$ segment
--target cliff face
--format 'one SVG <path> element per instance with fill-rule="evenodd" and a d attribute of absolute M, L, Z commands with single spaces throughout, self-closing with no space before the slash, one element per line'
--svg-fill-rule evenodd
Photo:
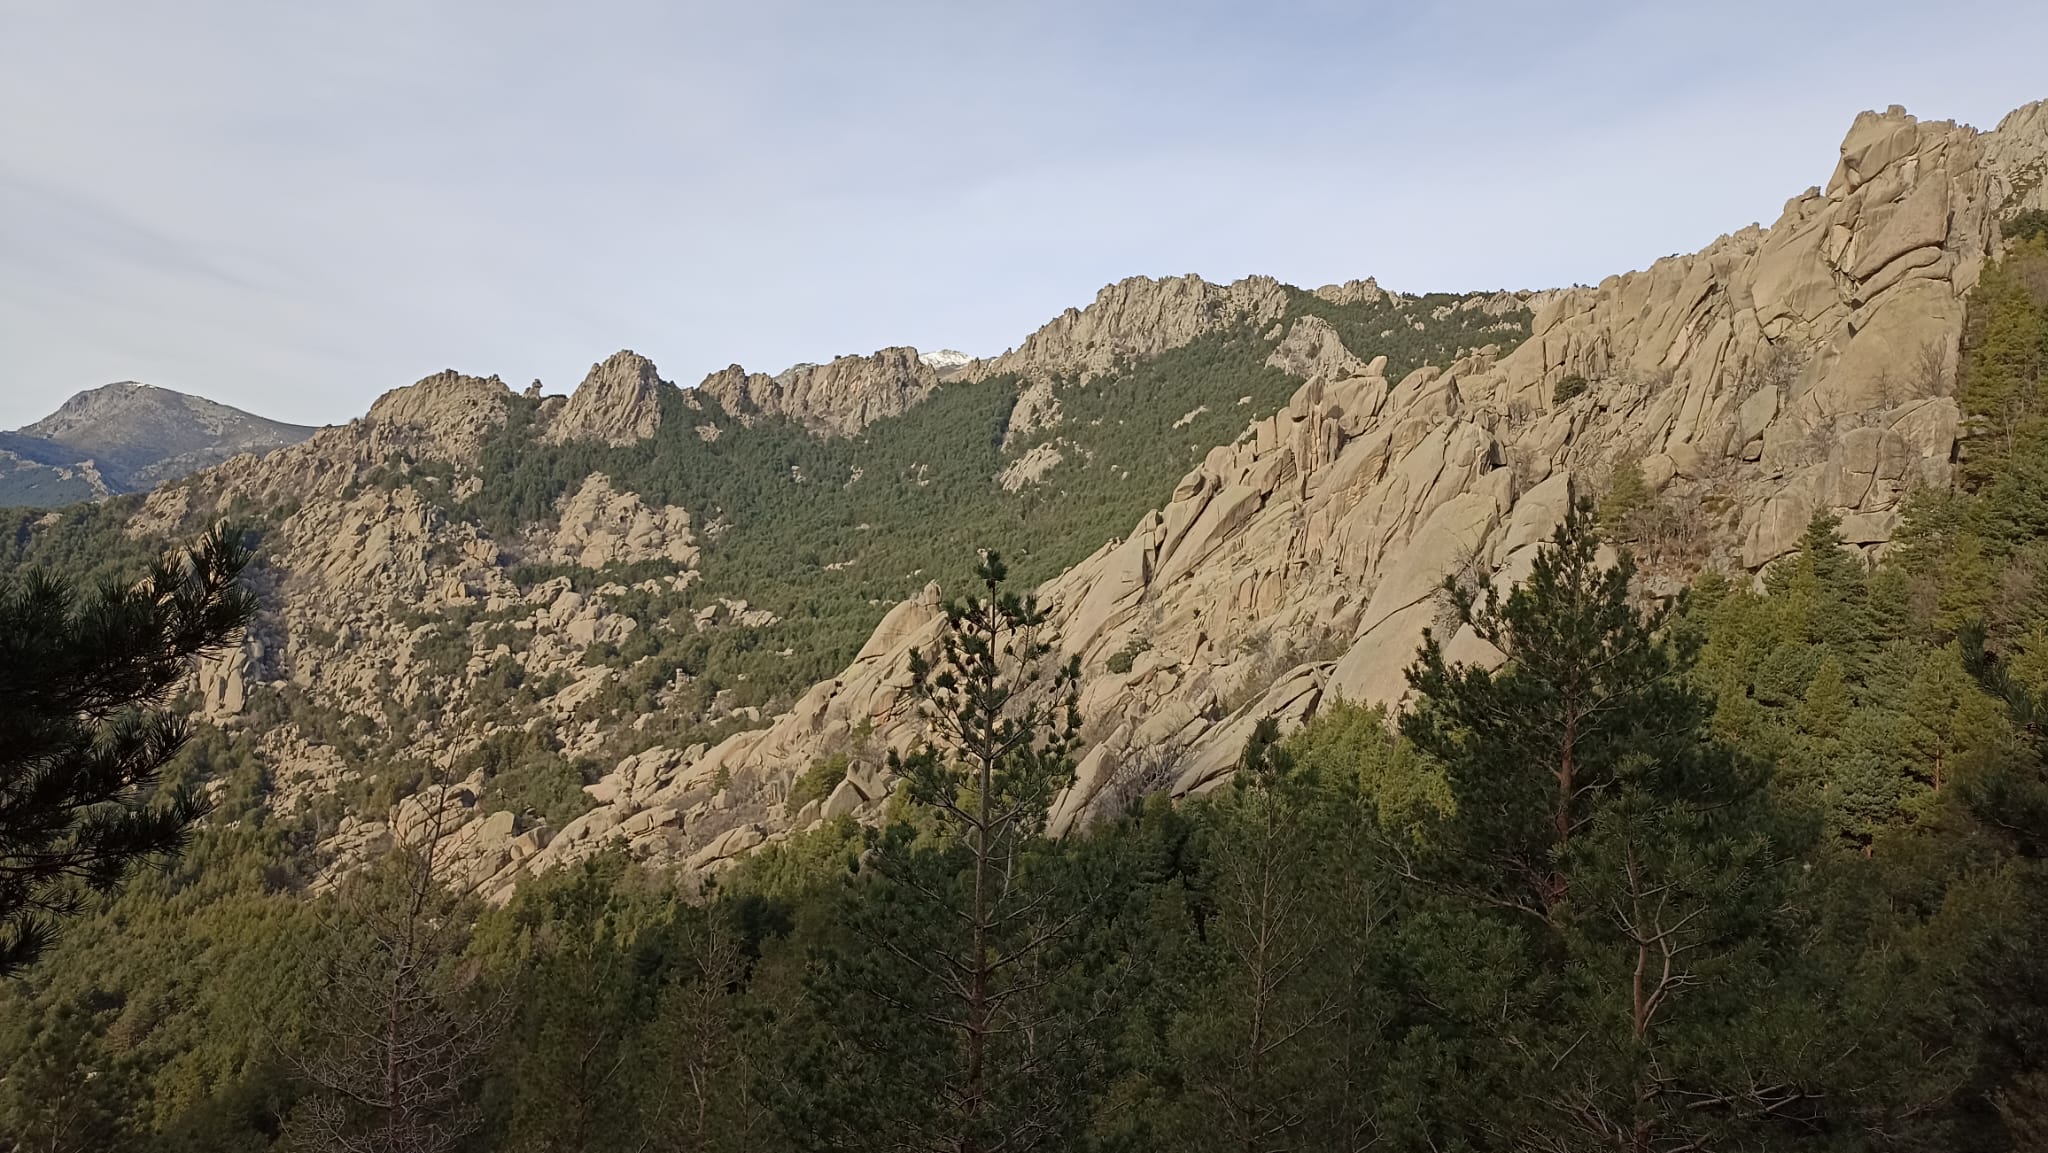
<path fill-rule="evenodd" d="M 653 362 L 626 349 L 595 365 L 563 406 L 555 411 L 545 437 L 552 442 L 594 441 L 612 445 L 630 444 L 654 436 L 661 420 L 661 396 L 672 387 L 661 380 Z"/>
<path fill-rule="evenodd" d="M 1086 309 L 1071 308 L 1027 337 L 1021 345 L 997 357 L 971 363 L 961 371 L 972 380 L 1000 374 L 1017 374 L 1028 378 L 1085 377 L 1105 372 L 1123 361 L 1156 355 L 1186 345 L 1205 334 L 1244 323 L 1270 324 L 1286 312 L 1287 288 L 1271 277 L 1253 276 L 1225 285 L 1211 284 L 1194 275 L 1164 278 L 1132 277 L 1102 289 Z"/>
<path fill-rule="evenodd" d="M 1754 572 L 1791 549 L 1815 510 L 1836 512 L 1851 543 L 1884 549 L 1909 486 L 1947 483 L 1958 427 L 1953 384 L 1964 297 L 1999 240 L 1997 217 L 2044 141 L 2039 105 L 2005 122 L 2022 140 L 1889 112 L 1858 117 L 1827 186 L 1795 197 L 1773 227 L 1743 229 L 1694 254 L 1539 299 L 1531 337 L 1508 355 L 1477 354 L 1392 381 L 1314 322 L 1300 320 L 1274 351 L 1275 365 L 1308 377 L 1285 410 L 1210 453 L 1162 508 L 1042 589 L 1062 650 L 1082 658 L 1093 741 L 1074 785 L 1056 804 L 1052 826 L 1064 831 L 1142 791 L 1199 792 L 1224 780 L 1251 729 L 1266 716 L 1297 726 L 1330 697 L 1397 703 L 1423 629 L 1449 623 L 1437 591 L 1444 577 L 1505 584 L 1519 578 L 1576 493 L 1596 491 L 1620 464 L 1636 467 L 1682 521 L 1662 539 L 1643 543 L 1656 584 L 1667 590 L 1704 565 Z M 821 754 L 849 749 L 861 732 L 876 746 L 907 746 L 919 732 L 904 670 L 909 651 L 933 643 L 943 620 L 936 588 L 892 610 L 856 661 L 767 727 L 707 748 L 618 766 L 610 802 L 562 832 L 540 863 L 587 854 L 647 811 L 666 821 L 676 799 L 720 773 L 784 782 Z M 1128 281 L 1105 291 L 1097 305 L 1194 299 L 1156 334 L 1072 311 L 981 371 L 1081 371 L 1183 336 L 1206 315 L 1268 306 L 1258 281 L 1224 288 Z M 785 814 L 678 858 L 701 869 L 817 818 L 826 808 L 863 812 L 893 787 L 873 771 L 851 777 L 820 809 Z M 1468 632 L 1448 642 L 1454 660 L 1491 662 L 1500 655 Z"/>
<path fill-rule="evenodd" d="M 2002 119 L 1996 131 L 1985 137 L 1985 165 L 1993 192 L 2006 214 L 2027 210 L 2048 210 L 2048 100 L 2017 109 Z"/>
<path fill-rule="evenodd" d="M 1144 791 L 1201 792 L 1225 780 L 1250 730 L 1266 716 L 1293 727 L 1335 697 L 1397 704 L 1422 630 L 1453 623 L 1437 593 L 1446 575 L 1474 585 L 1518 580 L 1575 494 L 1600 492 L 1618 468 L 1634 468 L 1662 501 L 1666 519 L 1640 540 L 1651 596 L 1670 592 L 1703 566 L 1754 574 L 1791 549 L 1814 511 L 1835 512 L 1852 545 L 1886 549 L 1909 487 L 1946 484 L 1957 435 L 1954 376 L 1965 296 L 2000 243 L 1998 217 L 2037 198 L 2048 119 L 2037 104 L 1986 133 L 1890 111 L 1857 118 L 1827 184 L 1791 199 L 1779 220 L 1590 287 L 1419 303 L 1530 333 L 1506 351 L 1483 348 L 1392 378 L 1371 326 L 1340 327 L 1300 301 L 1352 307 L 1391 298 L 1368 280 L 1301 293 L 1260 277 L 1221 287 L 1190 278 L 1123 281 L 1051 322 L 1003 357 L 947 367 L 949 380 L 1020 379 L 1010 431 L 1059 421 L 1059 397 L 1125 365 L 1218 333 L 1300 382 L 1288 403 L 1205 454 L 1158 508 L 1039 589 L 1060 649 L 1083 662 L 1087 748 L 1076 783 L 1055 805 L 1053 828 L 1069 831 Z M 707 634 L 773 620 L 730 594 L 644 626 L 627 607 L 695 591 L 726 523 L 723 513 L 663 503 L 601 472 L 572 479 L 539 520 L 497 536 L 454 510 L 488 484 L 478 458 L 515 403 L 502 382 L 443 373 L 382 397 L 364 419 L 259 457 L 242 456 L 149 497 L 132 532 L 186 531 L 230 506 L 282 509 L 266 537 L 266 619 L 247 647 L 208 666 L 199 682 L 210 715 L 234 725 L 257 684 L 290 685 L 325 708 L 400 728 L 413 756 L 446 769 L 501 734 L 546 726 L 567 758 L 603 758 L 586 789 L 590 810 L 552 826 L 488 808 L 481 771 L 321 832 L 332 877 L 447 808 L 451 852 L 475 890 L 501 900 L 523 875 L 623 843 L 638 857 L 703 872 L 840 812 L 873 817 L 891 790 L 881 753 L 918 738 L 906 667 L 910 651 L 935 642 L 944 617 L 935 584 L 889 609 L 853 661 L 770 718 L 721 714 L 746 731 L 689 742 L 649 734 L 627 756 L 588 705 L 622 679 L 590 653 L 631 648 L 642 627 Z M 769 377 L 729 368 L 680 398 L 707 415 L 684 441 L 717 443 L 720 429 L 701 393 L 739 422 L 788 421 L 822 438 L 855 434 L 946 387 L 913 349 L 890 349 Z M 594 442 L 680 453 L 660 424 L 665 385 L 646 359 L 623 352 L 596 366 L 572 398 L 543 400 L 533 414 L 543 443 Z M 281 805 L 331 790 L 363 772 L 306 718 L 265 733 Z M 855 766 L 831 795 L 792 812 L 784 800 L 797 773 L 837 752 Z M 988 481 L 1022 490 L 1061 460 L 1049 441 Z M 1493 662 L 1499 655 L 1467 632 L 1448 642 L 1454 660 Z M 685 688 L 681 671 L 634 724 L 654 723 Z M 517 563 L 560 575 L 514 580 Z M 632 582 L 594 570 L 635 564 Z"/>

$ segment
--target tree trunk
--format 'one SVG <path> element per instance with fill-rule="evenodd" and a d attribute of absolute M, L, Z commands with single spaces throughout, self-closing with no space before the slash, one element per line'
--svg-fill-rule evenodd
<path fill-rule="evenodd" d="M 1559 766 L 1556 771 L 1557 791 L 1553 822 L 1557 856 L 1544 902 L 1544 915 L 1554 923 L 1558 907 L 1564 900 L 1568 886 L 1563 855 L 1571 835 L 1573 799 L 1576 773 L 1575 752 L 1578 718 L 1575 695 L 1568 691 L 1565 700 L 1564 733 L 1560 750 Z"/>

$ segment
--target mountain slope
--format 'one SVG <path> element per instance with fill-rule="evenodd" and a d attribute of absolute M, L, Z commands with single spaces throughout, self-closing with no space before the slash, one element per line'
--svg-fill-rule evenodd
<path fill-rule="evenodd" d="M 78 393 L 42 420 L 0 436 L 0 505 L 52 506 L 111 493 L 140 491 L 216 464 L 242 452 L 261 453 L 305 439 L 314 429 L 270 420 L 210 400 L 136 382 L 121 382 Z"/>
<path fill-rule="evenodd" d="M 767 376 L 734 369 L 682 390 L 630 351 L 606 359 L 569 398 L 517 396 L 500 381 L 444 372 L 385 395 L 362 420 L 159 487 L 126 523 L 71 514 L 18 526 L 12 563 L 101 555 L 186 535 L 231 509 L 262 533 L 265 615 L 247 647 L 206 667 L 197 684 L 207 717 L 254 735 L 277 810 L 331 879 L 446 807 L 451 852 L 476 890 L 501 899 L 523 874 L 623 843 L 639 856 L 706 871 L 831 813 L 876 814 L 890 787 L 882 754 L 919 734 L 902 689 L 908 650 L 933 638 L 942 591 L 961 588 L 977 546 L 1000 547 L 1051 609 L 1062 649 L 1083 661 L 1087 758 L 1054 818 L 1068 829 L 1147 791 L 1213 788 L 1262 717 L 1297 723 L 1332 697 L 1394 701 L 1422 629 L 1443 623 L 1440 580 L 1511 581 L 1572 496 L 1622 486 L 1658 592 L 1705 566 L 1752 573 L 1789 549 L 1813 511 L 1835 511 L 1859 547 L 1884 548 L 1908 487 L 1945 484 L 1958 429 L 1952 382 L 1964 299 L 2048 147 L 2048 120 L 2021 111 L 1991 134 L 1893 111 L 1857 119 L 1827 186 L 1794 198 L 1780 219 L 1590 289 L 1406 297 L 1364 280 L 1305 292 L 1270 279 L 1131 278 L 1055 319 L 1002 356 L 935 371 L 907 347 Z M 788 804 L 794 779 L 843 755 L 848 775 L 816 803 Z M 1475 637 L 1461 636 L 1453 657 L 1489 659 Z"/>
<path fill-rule="evenodd" d="M 502 811 L 533 848 L 599 801 L 601 779 L 625 758 L 714 743 L 789 710 L 812 684 L 855 660 L 891 607 L 929 585 L 964 579 L 979 545 L 1005 546 L 1026 579 L 1051 579 L 1171 493 L 1177 479 L 1249 419 L 1271 415 L 1334 348 L 1287 335 L 1351 322 L 1400 333 L 1398 369 L 1525 334 L 1529 309 L 1520 296 L 1442 297 L 1491 305 L 1446 309 L 1438 298 L 1320 296 L 1268 282 L 1278 312 L 1218 323 L 1193 301 L 1165 340 L 1094 375 L 959 374 L 910 398 L 894 390 L 904 371 L 929 373 L 910 349 L 842 360 L 806 375 L 805 388 L 750 394 L 730 413 L 716 388 L 676 389 L 643 357 L 624 351 L 597 365 L 572 397 L 517 396 L 500 381 L 444 372 L 383 396 L 362 419 L 261 456 L 243 456 L 157 490 L 110 540 L 107 520 L 71 512 L 18 525 L 12 564 L 116 553 L 183 536 L 229 512 L 262 535 L 264 616 L 246 649 L 207 667 L 197 684 L 208 717 L 259 734 L 277 805 L 296 813 L 349 811 L 353 823 L 308 825 L 306 852 L 344 869 L 389 835 L 396 801 L 424 779 L 452 778 L 482 811 Z M 767 817 L 779 798 L 749 778 L 714 820 L 663 826 L 658 839 L 689 849 L 728 819 L 744 825 Z M 1012 418 L 1031 389 L 1053 401 L 1027 431 Z M 481 883 L 502 870 L 495 834 L 479 863 Z M 1145 299 L 1157 281 L 1121 285 L 1119 299 Z M 493 750 L 516 738 L 523 751 L 509 762 Z M 1089 321 L 1129 329 L 1137 322 L 1096 314 Z M 781 410 L 746 401 L 778 395 Z"/>
<path fill-rule="evenodd" d="M 1949 123 L 1920 123 L 1898 110 L 1858 118 L 1827 187 L 1794 199 L 1772 229 L 1745 228 L 1699 253 L 1542 300 L 1530 338 L 1505 356 L 1475 355 L 1394 378 L 1329 351 L 1329 335 L 1294 327 L 1305 358 L 1343 366 L 1311 377 L 1280 411 L 1204 457 L 1165 506 L 1140 518 L 1130 533 L 1043 586 L 1064 652 L 1082 658 L 1092 746 L 1054 821 L 1062 829 L 1149 790 L 1200 791 L 1224 779 L 1251 729 L 1266 716 L 1297 724 L 1329 697 L 1397 701 L 1422 630 L 1447 623 L 1436 592 L 1446 575 L 1472 583 L 1513 581 L 1574 495 L 1604 490 L 1619 471 L 1639 477 L 1658 513 L 1638 544 L 1669 586 L 1704 565 L 1752 572 L 1791 549 L 1814 511 L 1838 513 L 1853 544 L 1884 548 L 1910 487 L 1946 484 L 1959 426 L 1952 391 L 1964 296 L 1999 239 L 1998 219 L 2023 184 L 1994 158 L 2039 153 L 2039 141 L 2002 141 Z M 840 803 L 865 808 L 891 789 L 871 750 L 908 744 L 919 731 L 899 676 L 910 649 L 930 643 L 941 620 L 934 592 L 894 609 L 856 660 L 765 731 L 740 734 L 708 750 L 619 766 L 610 804 L 565 831 L 537 862 L 578 858 L 646 812 L 665 813 L 709 775 L 785 781 L 819 758 L 846 751 L 869 765 Z M 702 868 L 779 831 L 772 822 L 699 849 L 686 861 Z M 1455 660 L 1498 659 L 1476 636 L 1450 640 Z M 783 817 L 800 827 L 816 810 Z"/>

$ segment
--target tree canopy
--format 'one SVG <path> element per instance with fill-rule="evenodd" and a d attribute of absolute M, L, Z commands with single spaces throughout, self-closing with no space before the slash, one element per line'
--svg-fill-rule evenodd
<path fill-rule="evenodd" d="M 78 914 L 89 895 L 113 891 L 136 863 L 180 850 L 207 805 L 196 793 L 155 789 L 161 773 L 191 733 L 184 716 L 164 707 L 173 689 L 191 673 L 192 660 L 235 643 L 254 614 L 254 599 L 236 583 L 249 557 L 235 536 L 223 529 L 180 556 L 159 559 L 137 585 L 107 580 L 87 593 L 42 569 L 0 579 L 0 975 L 17 972 L 49 949 L 58 918 Z"/>

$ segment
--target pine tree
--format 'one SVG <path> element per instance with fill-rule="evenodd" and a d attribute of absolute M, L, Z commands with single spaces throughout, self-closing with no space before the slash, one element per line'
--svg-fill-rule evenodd
<path fill-rule="evenodd" d="M 1280 1150 L 1365 1148 L 1379 1130 L 1375 1095 L 1365 1088 L 1378 1077 L 1376 1045 L 1386 1005 L 1375 986 L 1372 962 L 1389 905 L 1384 882 L 1355 832 L 1364 819 L 1356 778 L 1324 782 L 1302 769 L 1269 718 L 1256 727 L 1231 784 L 1197 818 L 1205 834 L 1211 912 L 1204 924 L 1211 969 L 1170 1035 L 1171 1079 L 1186 1084 L 1171 1136 L 1181 1146 L 1269 1153 Z M 1359 712 L 1379 724 L 1380 714 Z"/>
<path fill-rule="evenodd" d="M 772 1056 L 749 1047 L 741 991 L 748 976 L 748 964 L 729 904 L 718 904 L 678 926 L 679 956 L 672 958 L 679 971 L 663 991 L 656 1016 L 654 1048 L 660 1063 L 650 1128 L 666 1138 L 666 1147 L 681 1153 L 710 1153 L 715 1150 L 748 1151 L 764 1148 L 763 1135 L 770 1123 L 757 1083 L 761 1078 L 761 1064 Z"/>
<path fill-rule="evenodd" d="M 1634 566 L 1626 553 L 1613 565 L 1600 564 L 1593 506 L 1584 500 L 1573 507 L 1524 582 L 1505 596 L 1489 587 L 1482 602 L 1452 583 L 1446 586 L 1464 620 L 1511 660 L 1501 672 L 1448 664 L 1435 637 L 1429 637 L 1409 678 L 1422 703 L 1401 721 L 1403 735 L 1450 767 L 1461 816 L 1456 832 L 1463 840 L 1457 883 L 1485 901 L 1555 924 L 1569 893 L 1568 862 L 1574 839 L 1587 829 L 1657 707 L 1694 704 L 1677 678 L 1674 656 L 1658 638 L 1664 612 L 1639 613 L 1628 597 Z"/>
<path fill-rule="evenodd" d="M 913 654 L 909 679 L 930 723 L 931 741 L 891 761 L 925 823 L 894 822 L 875 840 L 845 909 L 849 940 L 827 953 L 809 996 L 829 1035 L 809 1068 L 810 1100 L 795 1103 L 788 1127 L 829 1146 L 959 1152 L 1064 1148 L 1083 1119 L 1073 1105 L 1087 1074 L 1092 1032 L 1112 1004 L 1113 983 L 1079 979 L 1085 922 L 1106 886 L 1086 876 L 1087 856 L 1062 854 L 1042 833 L 1049 802 L 1073 777 L 1071 751 L 1078 727 L 1075 662 L 1058 663 L 1037 633 L 1045 618 L 1032 599 L 1002 590 L 1005 569 L 997 554 L 985 553 L 977 571 L 984 592 L 949 605 L 937 661 Z"/>
<path fill-rule="evenodd" d="M 236 534 L 218 529 L 181 556 L 161 558 L 137 585 L 104 584 L 87 595 L 42 571 L 0 579 L 0 976 L 16 973 L 39 958 L 54 937 L 56 919 L 77 914 L 89 896 L 116 890 L 134 864 L 180 851 L 206 805 L 183 791 L 164 796 L 156 787 L 161 771 L 188 738 L 189 726 L 164 705 L 197 658 L 233 644 L 254 614 L 254 599 L 236 584 L 249 559 Z"/>
<path fill-rule="evenodd" d="M 1752 1125 L 1811 1112 L 1807 1089 L 1747 1033 L 1781 954 L 1771 919 L 1784 873 L 1761 791 L 1764 778 L 1708 736 L 1713 705 L 1687 683 L 1695 644 L 1666 625 L 1666 609 L 1639 609 L 1629 596 L 1633 565 L 1627 554 L 1603 564 L 1590 505 L 1571 509 L 1525 583 L 1479 602 L 1459 596 L 1462 617 L 1509 658 L 1498 671 L 1449 664 L 1432 637 L 1409 677 L 1422 699 L 1401 725 L 1408 738 L 1448 767 L 1456 809 L 1432 834 L 1432 845 L 1403 855 L 1404 875 L 1456 906 L 1506 919 L 1526 939 L 1525 1015 L 1497 1023 L 1494 1061 L 1518 1070 L 1526 1112 L 1503 1109 L 1499 1138 L 1514 1147 L 1654 1149 L 1720 1147 Z"/>
<path fill-rule="evenodd" d="M 22 1051 L 13 1055 L 5 1077 L 0 1077 L 0 1148 L 13 1153 L 95 1153 L 122 1147 L 134 1138 L 132 1117 L 126 1115 L 135 1085 L 104 1036 L 106 1012 L 96 1013 L 83 1004 L 58 1005 Z"/>
<path fill-rule="evenodd" d="M 328 928 L 325 954 L 308 967 L 319 980 L 308 1030 L 288 1056 L 308 1091 L 294 1110 L 291 1127 L 300 1146 L 326 1153 L 448 1153 L 461 1148 L 485 1121 L 477 1099 L 488 1058 L 507 1021 L 507 1000 L 486 986 L 480 964 L 463 956 L 468 934 L 462 905 L 447 888 L 437 855 L 444 810 L 437 805 L 422 828 L 413 830 L 373 875 L 356 878 L 343 890 L 337 915 Z"/>
<path fill-rule="evenodd" d="M 1970 302 L 1963 338 L 1963 364 L 1958 385 L 1958 402 L 1971 425 L 1961 474 L 1966 487 L 1978 489 L 2020 454 L 2027 426 L 2045 415 L 2043 390 L 2048 374 L 2048 243 L 2037 238 L 2016 243 L 2002 260 L 1988 266 Z"/>

